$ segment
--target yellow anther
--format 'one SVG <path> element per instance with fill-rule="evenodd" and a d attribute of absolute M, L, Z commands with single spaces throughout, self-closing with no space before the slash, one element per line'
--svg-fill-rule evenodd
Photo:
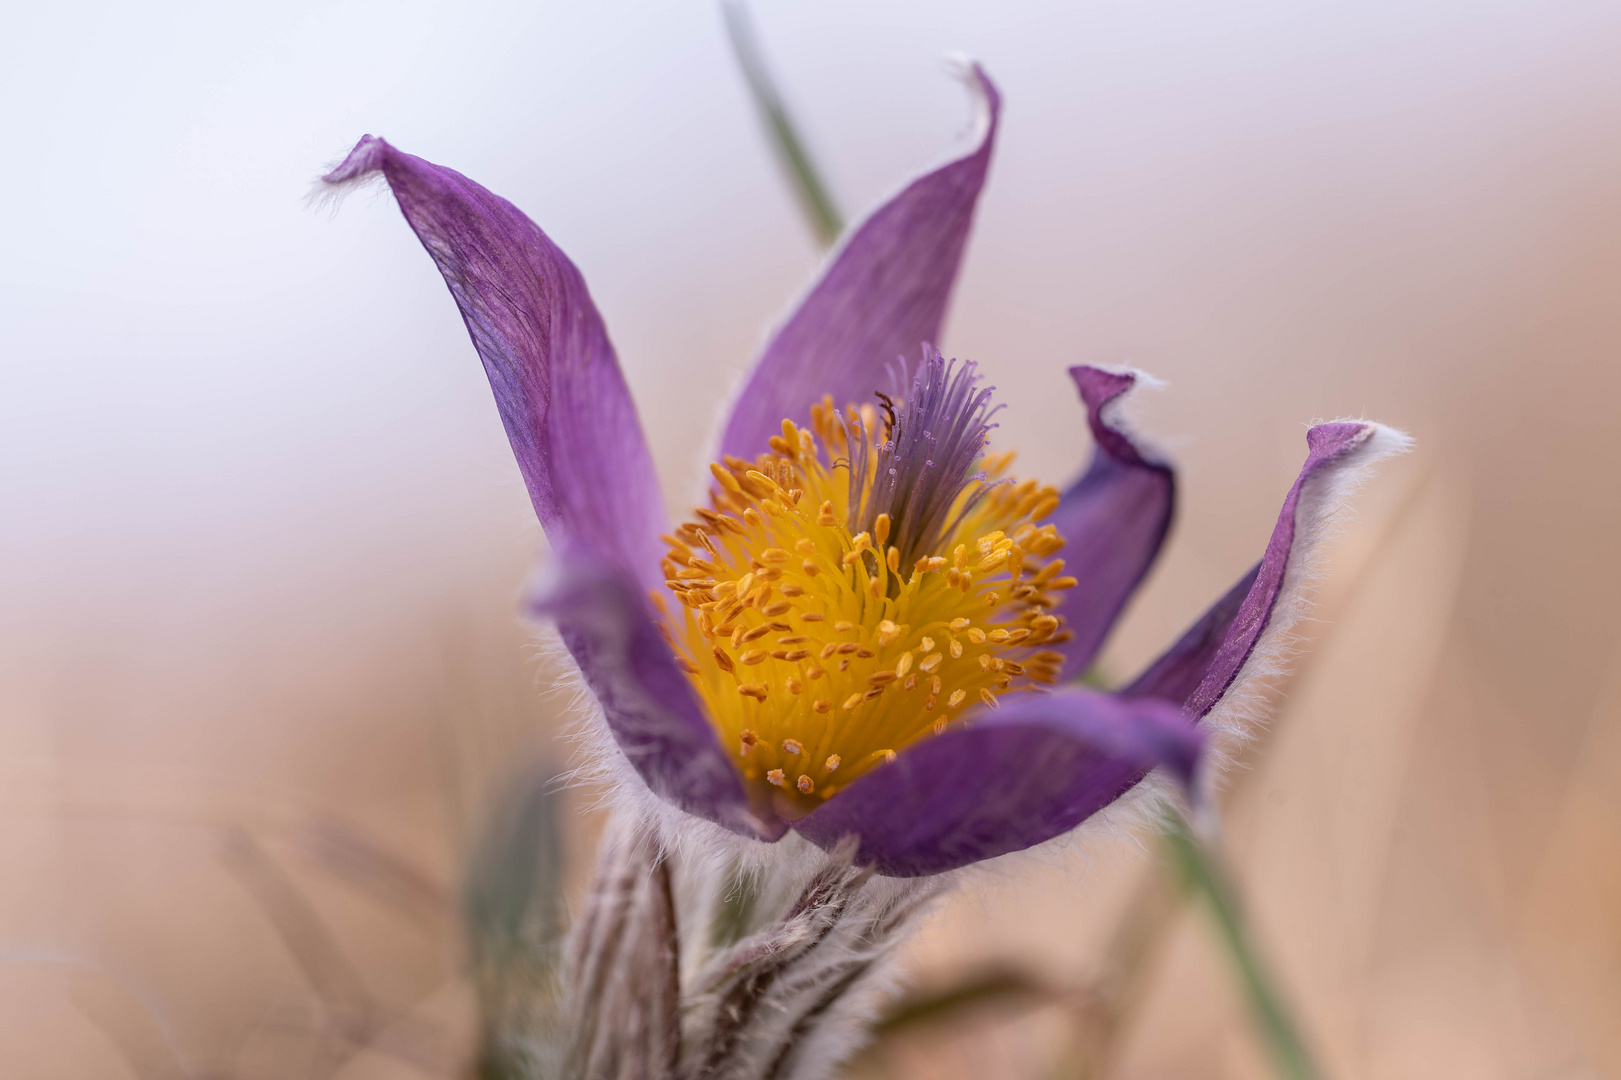
<path fill-rule="evenodd" d="M 1054 579 L 1047 583 L 1046 588 L 1056 591 L 1060 591 L 1075 587 L 1078 583 L 1078 579 L 1071 576 L 1065 576 Z"/>
<path fill-rule="evenodd" d="M 725 744 L 739 748 L 744 784 L 771 785 L 800 814 L 839 791 L 830 774 L 852 781 L 933 732 L 949 730 L 957 713 L 976 698 L 1057 680 L 1064 658 L 1049 652 L 1014 663 L 997 654 L 1007 647 L 1065 640 L 1063 622 L 1051 615 L 1065 581 L 1055 554 L 1064 542 L 1057 529 L 1024 515 L 1047 512 L 1058 493 L 1033 481 L 1005 482 L 1006 455 L 987 455 L 980 465 L 992 485 L 924 547 L 902 517 L 873 513 L 864 533 L 849 527 L 871 500 L 880 477 L 870 469 L 888 426 L 875 410 L 855 408 L 846 416 L 830 397 L 811 407 L 809 427 L 786 421 L 757 458 L 726 457 L 711 468 L 713 504 L 664 537 L 663 576 L 672 584 L 653 593 L 658 622 L 676 666 L 690 677 Z M 869 461 L 869 473 L 852 479 L 847 463 Z M 821 754 L 823 773 L 811 773 L 811 753 Z M 948 663 L 957 688 L 942 688 Z"/>
<path fill-rule="evenodd" d="M 989 707 L 994 708 L 998 708 L 1000 704 L 996 696 L 988 688 L 981 688 L 979 691 L 979 698 Z"/>
<path fill-rule="evenodd" d="M 742 492 L 741 486 L 735 476 L 727 469 L 718 463 L 711 463 L 710 468 L 712 475 L 718 483 L 731 492 L 738 493 Z"/>
<path fill-rule="evenodd" d="M 993 552 L 981 559 L 974 571 L 981 573 L 989 572 L 1007 560 L 1008 556 L 1007 552 Z"/>

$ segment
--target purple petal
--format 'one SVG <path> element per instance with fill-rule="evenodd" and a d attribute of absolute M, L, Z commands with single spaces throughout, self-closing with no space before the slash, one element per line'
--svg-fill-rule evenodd
<path fill-rule="evenodd" d="M 1157 556 L 1171 525 L 1175 496 L 1174 470 L 1138 446 L 1124 431 L 1117 416 L 1119 405 L 1139 381 L 1138 373 L 1109 371 L 1087 365 L 1068 369 L 1088 410 L 1088 421 L 1096 444 L 1089 469 L 1065 494 L 1050 520 L 1065 538 L 1065 573 L 1078 579 L 1077 586 L 1065 592 L 1055 613 L 1064 618 L 1072 639 L 1054 647 L 1066 655 L 1066 674 L 1073 679 L 1084 675 L 1121 611 Z"/>
<path fill-rule="evenodd" d="M 1179 703 L 1186 702 L 1204 678 L 1257 578 L 1261 567 L 1257 563 L 1235 585 L 1184 632 L 1183 636 L 1122 691 L 1121 695 L 1129 698 L 1148 697 Z"/>
<path fill-rule="evenodd" d="M 660 587 L 658 535 L 667 530 L 656 476 L 635 410 L 602 321 L 578 270 L 541 230 L 511 204 L 458 173 L 397 150 L 383 140 L 366 135 L 324 182 L 334 185 L 350 184 L 381 172 L 407 220 L 442 273 L 486 369 L 499 410 L 538 517 L 556 548 L 578 547 L 637 575 L 646 588 Z"/>
<path fill-rule="evenodd" d="M 733 766 L 685 675 L 679 670 L 646 602 L 630 577 L 588 560 L 571 559 L 563 561 L 553 582 L 530 600 L 532 613 L 555 617 L 559 632 L 603 710 L 608 727 L 621 751 L 655 794 L 682 809 L 746 835 L 776 839 L 786 828 L 771 813 L 751 813 L 738 771 Z"/>
<path fill-rule="evenodd" d="M 975 64 L 968 80 L 982 107 L 983 122 L 973 151 L 915 180 L 850 232 L 818 281 L 768 343 L 735 403 L 721 441 L 721 452 L 750 459 L 765 451 L 784 418 L 804 423 L 811 405 L 830 393 L 837 404 L 872 401 L 875 389 L 903 390 L 926 342 L 937 342 L 992 151 L 1000 107 L 1000 95 L 985 73 Z M 892 385 L 896 373 L 904 376 L 900 386 Z"/>
<path fill-rule="evenodd" d="M 997 710 L 978 712 L 974 724 L 925 739 L 850 785 L 792 827 L 827 848 L 846 835 L 860 836 L 858 860 L 889 876 L 904 877 L 937 873 L 1028 847 L 1068 831 L 1118 797 L 1151 768 L 1164 764 L 1185 784 L 1191 785 L 1200 759 L 1203 737 L 1173 705 L 1151 699 L 1132 701 L 1083 689 L 1066 689 L 1050 694 L 1019 695 Z"/>
<path fill-rule="evenodd" d="M 1285 630 L 1295 614 L 1289 607 L 1300 598 L 1302 581 L 1308 576 L 1310 562 L 1324 525 L 1347 490 L 1375 460 L 1404 451 L 1410 443 L 1406 435 L 1372 422 L 1341 422 L 1315 426 L 1307 432 L 1308 456 L 1296 481 L 1286 497 L 1261 562 L 1193 625 L 1180 641 L 1156 661 L 1123 692 L 1129 697 L 1151 697 L 1182 703 L 1190 717 L 1201 718 L 1212 712 L 1257 652 L 1264 655 L 1263 636 Z"/>

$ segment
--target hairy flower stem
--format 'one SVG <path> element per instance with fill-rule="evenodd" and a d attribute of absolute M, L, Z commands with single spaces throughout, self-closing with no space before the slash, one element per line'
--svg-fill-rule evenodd
<path fill-rule="evenodd" d="M 1167 811 L 1163 830 L 1170 852 L 1187 886 L 1204 900 L 1216 922 L 1218 934 L 1236 968 L 1258 1032 L 1269 1053 L 1279 1076 L 1287 1080 L 1315 1080 L 1320 1075 L 1279 989 L 1262 961 L 1242 916 L 1239 900 L 1215 843 L 1200 837 L 1180 814 Z"/>

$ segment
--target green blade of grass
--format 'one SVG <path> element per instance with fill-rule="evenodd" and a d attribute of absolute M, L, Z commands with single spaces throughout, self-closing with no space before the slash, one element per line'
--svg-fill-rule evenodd
<path fill-rule="evenodd" d="M 821 175 L 814 164 L 764 60 L 748 9 L 740 0 L 725 0 L 721 6 L 731 45 L 752 97 L 760 112 L 776 155 L 804 216 L 818 243 L 825 249 L 831 247 L 843 230 L 843 220 Z"/>
<path fill-rule="evenodd" d="M 1317 1080 L 1319 1074 L 1298 1027 L 1274 981 L 1261 960 L 1245 924 L 1235 890 L 1217 852 L 1195 834 L 1181 814 L 1168 810 L 1165 816 L 1164 834 L 1173 858 L 1189 889 L 1204 900 L 1214 919 L 1219 936 L 1238 973 L 1252 1018 L 1280 1076 L 1289 1080 Z"/>

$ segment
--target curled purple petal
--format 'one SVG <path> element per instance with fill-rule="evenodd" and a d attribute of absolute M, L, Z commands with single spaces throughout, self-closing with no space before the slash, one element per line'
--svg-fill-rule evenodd
<path fill-rule="evenodd" d="M 979 196 L 986 177 L 998 123 L 1001 96 L 984 71 L 974 65 L 967 79 L 981 106 L 982 121 L 974 150 L 916 179 L 849 233 L 817 282 L 771 338 L 735 402 L 721 440 L 722 453 L 750 459 L 763 451 L 785 417 L 802 423 L 811 405 L 830 393 L 837 404 L 871 401 L 875 389 L 904 390 L 923 343 L 937 341 Z M 901 375 L 903 386 L 893 386 L 892 367 Z"/>
<path fill-rule="evenodd" d="M 979 712 L 971 725 L 925 739 L 839 792 L 792 827 L 825 848 L 852 834 L 861 839 L 857 860 L 885 875 L 903 877 L 938 873 L 1034 845 L 1068 831 L 1116 799 L 1150 769 L 1163 765 L 1185 785 L 1193 786 L 1204 738 L 1173 705 L 1152 699 L 1128 700 L 1083 689 L 1066 689 L 1051 694 L 1021 695 L 994 711 Z"/>
<path fill-rule="evenodd" d="M 1138 373 L 1078 366 L 1068 369 L 1088 410 L 1088 420 L 1095 442 L 1094 456 L 1085 474 L 1066 491 L 1050 519 L 1067 541 L 1062 553 L 1068 573 L 1078 579 L 1078 585 L 1064 593 L 1055 613 L 1063 617 L 1071 639 L 1054 647 L 1066 655 L 1066 676 L 1077 679 L 1087 670 L 1121 611 L 1155 560 L 1172 523 L 1176 482 L 1172 468 L 1139 446 L 1124 430 L 1117 416 L 1119 405 L 1140 380 Z"/>
<path fill-rule="evenodd" d="M 1307 432 L 1308 456 L 1296 481 L 1286 497 L 1262 560 L 1190 628 L 1173 648 L 1159 658 L 1123 692 L 1126 696 L 1151 697 L 1182 703 L 1190 717 L 1203 718 L 1215 708 L 1262 646 L 1262 640 L 1269 632 L 1284 630 L 1294 614 L 1283 609 L 1299 597 L 1315 546 L 1340 497 L 1368 466 L 1391 454 L 1404 452 L 1410 441 L 1405 434 L 1372 422 L 1339 422 L 1315 426 Z"/>
<path fill-rule="evenodd" d="M 538 227 L 513 205 L 456 172 L 395 149 L 384 140 L 367 135 L 324 180 L 329 185 L 346 185 L 379 173 L 386 179 L 405 217 L 443 275 L 485 367 L 505 427 L 539 519 L 557 548 L 576 546 L 633 574 L 647 587 L 658 586 L 659 534 L 667 530 L 655 472 L 632 401 L 602 320 L 579 271 Z"/>
<path fill-rule="evenodd" d="M 619 748 L 654 793 L 682 809 L 743 834 L 768 839 L 780 838 L 785 828 L 768 810 L 758 813 L 751 811 L 738 773 L 719 742 L 714 729 L 631 578 L 599 563 L 571 558 L 563 563 L 553 582 L 531 599 L 531 612 L 555 618 L 558 630 L 603 710 L 607 725 Z"/>

